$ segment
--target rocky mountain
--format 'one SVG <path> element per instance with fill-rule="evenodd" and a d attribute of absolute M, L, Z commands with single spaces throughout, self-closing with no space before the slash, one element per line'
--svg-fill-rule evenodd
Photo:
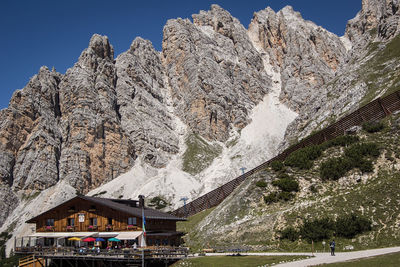
<path fill-rule="evenodd" d="M 335 220 L 351 212 L 361 214 L 370 220 L 372 228 L 369 232 L 363 233 L 351 238 L 336 237 L 339 250 L 345 250 L 345 246 L 360 249 L 397 245 L 399 241 L 397 230 L 400 214 L 397 203 L 399 195 L 397 178 L 399 170 L 400 155 L 397 148 L 397 143 L 399 116 L 398 112 L 383 122 L 385 128 L 377 133 L 370 133 L 366 130 L 357 130 L 361 142 L 377 144 L 380 149 L 380 154 L 373 162 L 372 171 L 350 170 L 342 177 L 334 181 L 327 181 L 320 178 L 322 165 L 332 158 L 337 158 L 345 152 L 345 148 L 330 148 L 317 158 L 309 171 L 286 166 L 283 172 L 270 167 L 255 174 L 247 180 L 216 208 L 205 211 L 192 218 L 197 223 L 189 228 L 183 224 L 180 229 L 190 233 L 185 237 L 188 246 L 195 248 L 207 246 L 219 247 L 234 246 L 251 247 L 256 250 L 292 250 L 303 251 L 309 249 L 310 245 L 305 238 L 293 236 L 301 226 L 319 219 L 329 218 Z M 363 7 L 356 17 L 348 22 L 345 36 L 340 38 L 333 36 L 329 44 L 341 48 L 332 50 L 339 54 L 336 67 L 324 77 L 329 79 L 313 88 L 305 75 L 298 84 L 314 91 L 300 90 L 299 100 L 303 95 L 308 102 L 304 105 L 297 104 L 298 117 L 288 126 L 282 148 L 333 122 L 342 115 L 354 110 L 379 96 L 391 93 L 400 89 L 399 71 L 400 67 L 398 1 L 363 1 Z M 285 49 L 285 41 L 290 34 L 282 35 L 282 29 L 288 25 L 284 23 L 286 8 L 275 14 L 272 10 L 268 8 L 255 14 L 249 29 L 251 35 L 270 57 L 275 57 L 276 68 L 281 69 L 282 86 L 281 101 L 285 101 L 295 93 L 296 87 L 291 87 L 291 82 L 300 76 L 298 71 L 285 76 L 286 68 L 291 68 L 297 60 L 282 70 L 281 65 L 294 57 L 285 57 L 280 61 L 280 56 L 293 48 Z M 277 192 L 277 181 L 289 177 L 298 182 L 298 190 L 290 200 L 270 201 Z M 325 56 L 309 56 L 307 52 L 318 53 L 308 44 L 307 49 L 297 55 L 322 62 L 322 66 L 330 66 Z M 298 40 L 303 36 L 309 36 L 311 27 L 300 28 L 300 22 L 292 25 L 298 29 L 291 34 L 299 33 Z M 307 70 L 308 75 L 318 76 L 319 68 Z M 324 249 L 321 242 L 313 242 L 318 252 Z M 261 13 L 268 13 L 267 18 Z M 274 46 L 280 47 L 277 52 Z M 305 28 L 308 32 L 301 32 Z"/>
<path fill-rule="evenodd" d="M 186 196 L 192 199 L 230 180 L 241 173 L 240 167 L 251 168 L 257 166 L 297 140 L 326 125 L 365 102 L 399 87 L 398 35 L 399 31 L 399 4 L 397 0 L 386 1 L 364 0 L 362 10 L 348 23 L 345 36 L 339 37 L 303 18 L 289 6 L 276 13 L 270 7 L 255 13 L 248 29 L 221 7 L 213 4 L 209 10 L 193 15 L 193 23 L 188 19 L 172 19 L 164 26 L 162 52 L 156 51 L 149 41 L 136 37 L 128 50 L 115 58 L 113 48 L 106 36 L 94 35 L 74 66 L 64 74 L 42 67 L 23 89 L 15 91 L 8 108 L 0 111 L 0 200 L 0 228 L 20 236 L 30 229 L 21 222 L 78 193 L 110 197 L 136 198 L 141 193 L 149 198 L 160 197 L 170 204 L 170 208 L 179 206 L 181 197 Z"/>
<path fill-rule="evenodd" d="M 201 13 L 193 16 L 193 24 L 187 19 L 169 20 L 164 28 L 162 59 L 166 69 L 173 101 L 176 106 L 175 111 L 193 132 L 197 133 L 209 140 L 225 141 L 230 137 L 229 132 L 234 128 L 242 129 L 248 122 L 249 111 L 259 102 L 268 91 L 271 81 L 265 72 L 261 56 L 254 47 L 244 27 L 226 11 L 214 4 L 210 11 Z"/>
<path fill-rule="evenodd" d="M 281 74 L 282 84 L 281 100 L 298 113 L 302 113 L 302 109 L 309 104 L 308 99 L 314 95 L 318 94 L 321 86 L 331 80 L 342 64 L 347 51 L 342 39 L 335 35 L 309 21 L 305 21 L 298 12 L 295 12 L 289 5 L 277 13 L 269 8 L 255 13 L 249 27 L 249 32 L 253 38 L 262 48 L 268 56 L 274 67 L 279 69 Z"/>

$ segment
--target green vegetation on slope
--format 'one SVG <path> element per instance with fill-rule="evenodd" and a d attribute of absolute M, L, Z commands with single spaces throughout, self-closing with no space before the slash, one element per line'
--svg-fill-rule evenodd
<path fill-rule="evenodd" d="M 186 139 L 187 148 L 183 156 L 183 165 L 182 170 L 187 172 L 193 175 L 195 175 L 199 173 L 210 165 L 214 159 L 220 155 L 222 151 L 222 147 L 216 144 L 215 145 L 211 145 L 205 141 L 202 137 L 197 134 L 190 134 Z"/>
<path fill-rule="evenodd" d="M 330 149 L 316 165 L 322 165 L 327 158 L 336 157 L 343 152 L 353 159 L 361 155 L 370 155 L 375 158 L 379 155 L 378 146 L 387 152 L 385 158 L 380 157 L 375 164 L 375 172 L 366 176 L 359 170 L 352 170 L 338 182 L 316 182 L 313 170 L 307 172 L 295 171 L 297 175 L 305 177 L 316 186 L 323 189 L 320 194 L 311 191 L 296 202 L 312 201 L 312 205 L 297 208 L 293 211 L 285 212 L 286 225 L 299 225 L 299 215 L 302 220 L 310 220 L 327 217 L 339 217 L 340 223 L 344 223 L 344 218 L 354 212 L 362 213 L 363 217 L 372 221 L 372 231 L 365 234 L 358 235 L 354 238 L 350 228 L 355 225 L 342 228 L 341 233 L 337 233 L 339 245 L 338 249 L 342 249 L 346 245 L 352 244 L 357 249 L 381 247 L 400 244 L 400 235 L 394 231 L 400 214 L 396 199 L 400 198 L 400 190 L 398 186 L 400 175 L 395 164 L 400 159 L 399 148 L 399 141 L 400 117 L 396 116 L 387 118 L 385 124 L 390 126 L 384 128 L 380 127 L 380 131 L 366 129 L 361 133 L 366 143 L 374 141 L 373 145 L 364 147 L 360 143 L 351 145 L 345 150 Z M 293 249 L 297 244 L 284 241 L 284 248 Z M 323 245 L 319 244 L 321 250 Z"/>
<path fill-rule="evenodd" d="M 1 232 L 0 235 L 0 259 L 4 259 L 6 255 L 6 248 L 5 244 L 9 238 L 10 239 L 13 236 L 7 232 Z"/>
<path fill-rule="evenodd" d="M 351 213 L 352 214 L 342 215 L 335 220 L 331 218 L 327 217 L 319 218 L 315 218 L 311 220 L 305 220 L 302 226 L 298 230 L 290 226 L 281 231 L 281 239 L 287 239 L 293 241 L 297 240 L 300 236 L 305 239 L 310 243 L 313 241 L 320 241 L 331 238 L 335 236 L 347 238 L 353 238 L 357 235 L 371 230 L 371 221 L 359 214 Z"/>
<path fill-rule="evenodd" d="M 199 233 L 195 230 L 199 223 L 212 212 L 215 208 L 215 207 L 203 211 L 192 216 L 187 218 L 187 221 L 180 221 L 176 223 L 177 230 L 188 234 L 184 236 L 184 238 L 185 242 L 191 244 L 191 248 L 189 248 L 193 251 L 198 251 L 201 249 L 200 245 L 193 245 L 196 244 L 192 241 L 197 239 L 197 234 Z"/>
<path fill-rule="evenodd" d="M 2 259 L 0 259 L 0 266 L 3 267 L 13 267 L 18 266 L 19 262 L 19 261 L 22 257 L 19 255 L 13 255 L 8 258 Z"/>
<path fill-rule="evenodd" d="M 379 50 L 380 43 L 371 43 L 369 47 L 369 54 L 377 53 L 376 55 L 366 62 L 359 71 L 360 76 L 359 80 L 365 81 L 368 87 L 368 91 L 360 103 L 360 107 L 370 102 L 381 93 L 381 89 L 385 87 L 385 96 L 400 89 L 400 69 L 394 67 L 400 61 L 400 36 L 398 35 L 390 41 L 383 49 Z"/>
<path fill-rule="evenodd" d="M 286 166 L 278 166 L 275 171 L 270 167 L 255 174 L 238 187 L 231 196 L 207 216 L 207 221 L 203 220 L 200 228 L 195 226 L 189 235 L 197 237 L 193 239 L 186 239 L 188 247 L 194 244 L 198 247 L 211 246 L 249 246 L 258 251 L 310 251 L 311 247 L 304 236 L 297 238 L 296 233 L 306 221 L 312 221 L 322 218 L 329 218 L 337 223 L 338 218 L 345 218 L 354 213 L 359 214 L 371 222 L 371 231 L 345 232 L 335 236 L 338 251 L 343 251 L 346 246 L 351 245 L 355 250 L 400 245 L 400 234 L 397 229 L 400 221 L 400 187 L 398 186 L 400 179 L 400 114 L 386 118 L 382 123 L 386 126 L 378 132 L 374 131 L 370 132 L 366 129 L 359 132 L 359 137 L 349 136 L 334 140 L 322 145 L 322 155 L 313 161 L 313 166 L 309 169 Z M 356 157 L 352 154 L 373 158 L 373 172 L 364 173 L 357 168 L 347 171 L 345 175 L 337 180 L 321 180 L 320 175 L 320 168 L 323 162 L 331 158 L 338 158 L 344 155 L 346 150 L 349 157 Z M 264 196 L 278 189 L 272 185 L 272 181 L 283 178 L 285 174 L 293 177 L 299 184 L 299 190 L 291 200 L 275 202 L 264 202 Z M 283 239 L 281 233 L 287 226 L 292 226 L 292 230 L 286 233 L 291 238 Z M 316 250 L 323 251 L 322 241 L 318 241 L 313 243 Z M 377 157 L 376 148 L 381 148 Z M 371 143 L 375 145 L 362 146 Z"/>
<path fill-rule="evenodd" d="M 306 147 L 300 149 L 290 154 L 285 161 L 284 164 L 285 165 L 302 169 L 307 170 L 313 168 L 313 163 L 316 159 L 320 157 L 325 150 L 332 147 L 340 146 L 345 147 L 349 145 L 353 144 L 359 141 L 359 138 L 356 136 L 352 136 L 347 135 L 343 136 L 340 136 L 332 140 L 326 142 L 320 145 L 313 145 Z M 271 165 L 271 168 L 276 171 L 280 171 L 284 169 L 281 163 L 277 162 Z"/>
<path fill-rule="evenodd" d="M 21 256 L 12 254 L 9 258 L 6 258 L 6 248 L 5 243 L 13 236 L 7 232 L 3 232 L 1 233 L 0 234 L 0 266 L 3 267 L 8 267 L 17 266 L 20 258 L 21 258 Z"/>
<path fill-rule="evenodd" d="M 171 205 L 170 203 L 161 196 L 155 196 L 149 200 L 148 206 L 153 207 L 151 208 L 157 209 L 159 210 Z"/>
<path fill-rule="evenodd" d="M 349 171 L 357 167 L 362 173 L 372 172 L 374 170 L 372 160 L 376 159 L 380 154 L 380 150 L 376 143 L 356 143 L 345 149 L 343 156 L 336 158 L 330 158 L 323 162 L 320 167 L 320 174 L 322 179 L 336 180 L 342 177 Z"/>

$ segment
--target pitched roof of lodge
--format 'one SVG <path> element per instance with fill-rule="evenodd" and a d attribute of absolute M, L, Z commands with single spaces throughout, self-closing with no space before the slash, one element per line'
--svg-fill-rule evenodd
<path fill-rule="evenodd" d="M 78 198 L 97 204 L 119 211 L 138 217 L 142 217 L 142 207 L 132 206 L 128 204 L 133 204 L 139 202 L 134 200 L 114 199 L 93 197 L 87 196 L 77 196 L 64 202 L 59 205 L 36 216 L 26 221 L 26 223 L 33 223 L 41 216 L 50 211 L 55 210 L 66 203 Z M 146 219 L 153 219 L 168 220 L 183 221 L 187 219 L 177 217 L 170 214 L 153 209 L 146 207 L 144 209 L 144 215 Z"/>

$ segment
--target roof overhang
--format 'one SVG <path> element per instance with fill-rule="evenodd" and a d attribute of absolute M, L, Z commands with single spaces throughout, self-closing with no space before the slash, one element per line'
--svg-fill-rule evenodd
<path fill-rule="evenodd" d="M 108 238 L 113 237 L 117 238 L 121 240 L 133 240 L 135 239 L 143 233 L 142 231 L 130 231 L 128 232 L 38 232 L 28 236 L 28 237 L 47 238 L 58 238 L 79 237 L 90 237 L 88 236 L 97 237 L 101 237 Z"/>
<path fill-rule="evenodd" d="M 38 232 L 28 236 L 31 237 L 39 237 L 54 238 L 73 237 L 80 237 L 97 236 L 95 235 L 99 233 L 97 232 Z"/>
<path fill-rule="evenodd" d="M 145 234 L 148 236 L 182 236 L 185 234 L 182 232 L 149 232 Z"/>
<path fill-rule="evenodd" d="M 141 231 L 132 231 L 128 232 L 120 232 L 115 238 L 122 240 L 133 240 L 140 236 L 143 232 Z"/>

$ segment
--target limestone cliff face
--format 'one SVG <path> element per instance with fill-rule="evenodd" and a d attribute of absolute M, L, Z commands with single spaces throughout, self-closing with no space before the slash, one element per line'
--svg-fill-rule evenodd
<path fill-rule="evenodd" d="M 164 28 L 162 59 L 167 74 L 176 113 L 193 131 L 200 134 L 210 140 L 226 141 L 229 136 L 229 131 L 235 127 L 241 129 L 248 123 L 248 114 L 250 109 L 261 100 L 268 91 L 270 80 L 264 71 L 262 59 L 251 43 L 244 27 L 226 11 L 214 4 L 209 11 L 193 15 L 193 23 L 186 19 L 169 20 Z"/>
<path fill-rule="evenodd" d="M 137 37 L 132 43 L 130 49 L 126 52 L 118 56 L 116 60 L 116 69 L 118 78 L 116 86 L 117 98 L 117 103 L 121 120 L 121 126 L 128 135 L 131 141 L 138 148 L 138 153 L 142 155 L 144 161 L 156 167 L 165 167 L 170 155 L 178 153 L 178 140 L 174 131 L 174 125 L 173 120 L 167 106 L 167 89 L 164 81 L 165 71 L 160 59 L 159 53 L 155 50 L 150 42 Z"/>
<path fill-rule="evenodd" d="M 270 8 L 255 13 L 249 27 L 249 34 L 255 42 L 259 44 L 267 54 L 271 63 L 276 67 L 280 69 L 282 84 L 281 99 L 297 112 L 301 114 L 301 109 L 305 106 L 309 105 L 311 97 L 318 94 L 319 88 L 330 80 L 343 62 L 346 54 L 346 49 L 339 37 L 331 33 L 309 21 L 305 21 L 298 12 L 296 12 L 288 6 L 276 13 Z"/>
<path fill-rule="evenodd" d="M 43 189 L 49 185 L 53 185 L 59 180 L 58 169 L 58 165 L 61 141 L 61 136 L 57 121 L 57 116 L 59 116 L 58 95 L 58 85 L 60 81 L 60 74 L 54 72 L 50 72 L 47 68 L 42 67 L 37 75 L 35 75 L 24 89 L 15 92 L 8 108 L 2 111 L 3 113 L 0 133 L 1 139 L 0 147 L 2 152 L 1 169 L 2 180 L 10 185 L 15 189 Z"/>
<path fill-rule="evenodd" d="M 377 34 L 379 38 L 384 39 L 390 38 L 399 33 L 400 29 L 399 19 L 400 15 L 399 4 L 399 0 L 362 0 L 362 10 L 357 15 L 357 16 L 348 22 L 346 30 L 346 35 L 352 42 L 364 44 L 371 39 L 369 34 L 365 34 L 369 32 L 369 31 L 374 30 L 375 34 L 371 34 L 373 38 Z"/>
<path fill-rule="evenodd" d="M 63 139 L 60 157 L 60 176 L 80 191 L 85 193 L 94 188 L 126 171 L 130 168 L 135 157 L 134 147 L 128 136 L 121 128 L 115 88 L 117 78 L 115 69 L 113 48 L 109 43 L 107 38 L 95 34 L 90 41 L 89 47 L 83 51 L 78 61 L 73 68 L 69 69 L 59 85 L 60 97 L 60 123 Z"/>
<path fill-rule="evenodd" d="M 1 178 L 0 187 L 0 194 L 1 204 L 0 223 L 1 225 L 11 211 L 15 208 L 19 201 L 16 192 L 21 189 L 28 193 L 32 190 L 42 190 L 57 183 L 59 179 L 59 172 L 58 168 L 59 164 L 61 140 L 61 134 L 58 127 L 57 118 L 59 114 L 58 87 L 61 75 L 55 72 L 50 72 L 47 68 L 42 67 L 37 75 L 34 76 L 23 90 L 19 90 L 14 93 L 8 108 L 1 111 L 0 138 L 0 174 Z"/>
<path fill-rule="evenodd" d="M 316 88 L 318 92 L 310 95 L 308 102 L 296 120 L 288 127 L 287 132 L 286 144 L 302 138 L 306 136 L 316 129 L 320 129 L 332 123 L 346 113 L 352 111 L 387 92 L 397 90 L 400 84 L 396 79 L 400 74 L 400 61 L 394 47 L 398 47 L 398 42 L 394 37 L 398 38 L 400 17 L 398 1 L 382 1 L 364 0 L 362 4 L 362 9 L 355 18 L 348 22 L 345 35 L 340 39 L 349 51 L 342 53 L 340 63 L 337 69 L 320 87 Z"/>

